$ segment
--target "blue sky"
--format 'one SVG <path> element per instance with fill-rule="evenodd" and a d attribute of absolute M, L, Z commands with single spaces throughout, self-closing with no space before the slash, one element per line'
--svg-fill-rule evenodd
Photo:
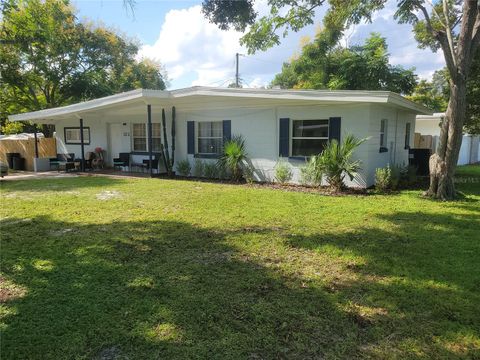
<path fill-rule="evenodd" d="M 242 34 L 232 31 L 222 31 L 206 21 L 201 13 L 200 1 L 179 0 L 175 1 L 151 0 L 136 0 L 134 14 L 124 7 L 122 0 L 73 0 L 73 4 L 77 8 L 80 19 L 89 19 L 113 28 L 130 37 L 138 39 L 142 45 L 139 56 L 152 58 L 161 62 L 165 67 L 169 76 L 171 89 L 197 85 L 224 86 L 233 81 L 235 66 L 235 52 L 246 54 L 246 49 L 240 46 L 238 41 Z M 373 31 L 377 31 L 387 38 L 392 63 L 415 68 L 420 77 L 429 79 L 434 70 L 441 68 L 444 63 L 441 53 L 434 54 L 427 50 L 418 49 L 412 34 L 410 25 L 398 25 L 393 18 L 396 2 L 391 0 L 383 10 L 375 15 L 372 24 L 364 24 L 358 25 L 347 31 L 343 42 L 351 45 L 360 43 Z M 321 22 L 324 9 L 316 14 L 316 24 L 305 28 L 298 33 L 290 34 L 280 45 L 265 52 L 258 52 L 251 56 L 240 57 L 240 72 L 244 83 L 251 87 L 263 86 L 270 82 L 274 75 L 280 71 L 282 62 L 287 60 L 298 50 L 301 39 L 306 36 L 313 36 L 317 27 Z M 267 11 L 266 0 L 260 0 L 255 3 L 257 11 L 261 14 Z"/>

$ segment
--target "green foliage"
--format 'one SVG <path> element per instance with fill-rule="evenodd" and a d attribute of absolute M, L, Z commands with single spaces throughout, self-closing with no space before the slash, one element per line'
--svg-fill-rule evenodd
<path fill-rule="evenodd" d="M 228 170 L 232 177 L 233 181 L 240 181 L 243 176 L 243 171 L 247 157 L 247 153 L 245 147 L 245 142 L 244 138 L 240 135 L 233 135 L 232 138 L 224 143 L 223 153 L 219 160 L 219 165 L 223 167 Z"/>
<path fill-rule="evenodd" d="M 205 164 L 203 160 L 196 158 L 198 159 L 195 159 L 193 170 L 193 175 L 196 177 L 202 177 L 204 176 L 204 172 Z"/>
<path fill-rule="evenodd" d="M 417 85 L 413 91 L 412 95 L 406 97 L 413 101 L 421 104 L 425 106 L 435 112 L 443 112 L 446 110 L 448 103 L 448 99 L 443 92 L 435 87 L 433 83 L 425 80 L 421 80 Z"/>
<path fill-rule="evenodd" d="M 213 179 L 219 178 L 219 170 L 217 165 L 215 162 L 207 161 L 206 161 L 204 165 L 204 169 L 203 173 L 206 178 Z"/>
<path fill-rule="evenodd" d="M 165 89 L 165 75 L 159 64 L 149 60 L 136 61 L 138 45 L 135 41 L 124 38 L 112 30 L 86 22 L 80 22 L 73 7 L 67 1 L 57 0 L 30 0 L 21 2 L 10 1 L 8 6 L 2 6 L 2 16 L 0 22 L 1 49 L 0 54 L 0 72 L 2 76 L 2 89 L 0 93 L 1 117 L 15 112 L 30 111 L 59 106 L 125 91 L 140 87 L 159 89 Z"/>
<path fill-rule="evenodd" d="M 380 192 L 384 192 L 390 189 L 391 189 L 392 183 L 392 172 L 390 166 L 388 166 L 384 168 L 377 168 L 375 171 L 375 186 L 376 190 Z"/>
<path fill-rule="evenodd" d="M 176 167 L 179 174 L 179 175 L 184 176 L 189 176 L 191 171 L 191 166 L 189 161 L 187 160 L 189 159 L 185 159 L 178 162 Z"/>
<path fill-rule="evenodd" d="M 291 180 L 293 175 L 292 170 L 290 164 L 286 161 L 282 159 L 280 159 L 275 166 L 274 171 L 275 169 L 275 180 L 281 184 L 283 184 L 282 185 L 287 183 Z"/>
<path fill-rule="evenodd" d="M 21 122 L 11 122 L 7 120 L 6 120 L 4 124 L 0 129 L 2 134 L 8 135 L 12 134 L 16 134 L 24 132 L 24 124 Z"/>
<path fill-rule="evenodd" d="M 300 182 L 302 185 L 313 186 L 320 186 L 322 182 L 323 174 L 323 170 L 320 165 L 319 156 L 311 156 L 305 165 L 300 168 Z"/>
<path fill-rule="evenodd" d="M 345 136 L 344 140 L 340 143 L 334 139 L 327 144 L 321 154 L 315 156 L 318 168 L 324 174 L 329 185 L 337 191 L 341 191 L 344 187 L 344 181 L 345 175 L 349 177 L 352 182 L 355 176 L 361 168 L 361 162 L 358 160 L 352 160 L 353 152 L 368 139 L 358 139 L 350 134 Z"/>
<path fill-rule="evenodd" d="M 243 171 L 243 176 L 245 180 L 248 184 L 253 184 L 255 181 L 255 169 L 251 166 L 247 164 L 247 165 L 244 166 Z"/>
<path fill-rule="evenodd" d="M 393 66 L 389 64 L 389 57 L 386 40 L 377 33 L 372 33 L 363 46 L 352 46 L 346 49 L 324 41 L 323 33 L 319 33 L 314 41 L 303 46 L 301 54 L 283 65 L 281 73 L 276 75 L 271 85 L 283 88 L 326 89 L 336 90 L 343 89 L 358 90 L 386 90 L 407 94 L 412 92 L 416 82 L 416 76 L 412 69 L 405 69 L 400 66 Z"/>
<path fill-rule="evenodd" d="M 395 190 L 408 188 L 414 185 L 417 185 L 418 179 L 416 174 L 417 168 L 413 166 L 409 165 L 405 166 L 398 165 L 392 166 L 392 168 L 389 164 L 386 168 L 377 168 L 375 172 L 375 186 L 378 191 L 383 192 L 390 190 Z"/>

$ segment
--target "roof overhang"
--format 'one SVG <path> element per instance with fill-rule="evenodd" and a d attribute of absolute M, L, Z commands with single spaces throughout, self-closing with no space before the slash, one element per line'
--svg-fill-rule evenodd
<path fill-rule="evenodd" d="M 8 116 L 10 121 L 35 121 L 60 119 L 69 116 L 81 117 L 82 113 L 98 110 L 103 110 L 123 104 L 152 104 L 161 102 L 175 105 L 175 99 L 182 99 L 182 103 L 190 99 L 207 97 L 267 100 L 274 101 L 294 101 L 324 103 L 375 103 L 391 105 L 418 114 L 433 114 L 427 108 L 411 101 L 394 92 L 382 91 L 338 90 L 293 90 L 217 88 L 196 86 L 188 88 L 169 91 L 140 89 L 66 106 Z"/>

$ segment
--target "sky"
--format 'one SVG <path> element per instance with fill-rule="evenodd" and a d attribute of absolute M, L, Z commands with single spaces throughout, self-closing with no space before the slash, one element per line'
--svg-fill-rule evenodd
<path fill-rule="evenodd" d="M 233 30 L 223 31 L 207 21 L 201 13 L 201 1 L 185 0 L 168 1 L 164 0 L 136 0 L 133 14 L 129 8 L 125 8 L 122 0 L 72 0 L 80 19 L 93 21 L 115 29 L 126 36 L 137 39 L 141 45 L 138 58 L 147 57 L 161 62 L 167 71 L 170 90 L 196 85 L 211 86 L 225 86 L 234 81 L 235 71 L 235 54 L 240 52 L 240 76 L 245 87 L 259 87 L 267 85 L 281 69 L 282 64 L 300 50 L 300 40 L 306 36 L 313 37 L 317 28 L 321 23 L 325 8 L 317 12 L 314 25 L 306 27 L 297 33 L 292 33 L 282 40 L 280 45 L 264 52 L 247 55 L 247 50 L 238 43 L 242 34 Z M 396 0 L 390 0 L 382 11 L 375 14 L 372 23 L 356 25 L 347 31 L 342 41 L 344 45 L 361 44 L 371 32 L 379 32 L 387 38 L 391 63 L 409 68 L 414 67 L 420 78 L 430 79 L 434 71 L 444 66 L 443 54 L 418 48 L 409 24 L 398 25 L 393 18 L 396 5 Z M 266 14 L 268 7 L 265 0 L 256 0 L 255 7 L 259 14 Z"/>

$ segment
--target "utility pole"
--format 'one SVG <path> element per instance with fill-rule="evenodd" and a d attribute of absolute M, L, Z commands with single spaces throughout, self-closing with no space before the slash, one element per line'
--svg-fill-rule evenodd
<path fill-rule="evenodd" d="M 236 84 L 236 88 L 239 88 L 239 53 L 236 53 L 236 73 L 235 77 L 236 81 L 235 82 Z"/>

